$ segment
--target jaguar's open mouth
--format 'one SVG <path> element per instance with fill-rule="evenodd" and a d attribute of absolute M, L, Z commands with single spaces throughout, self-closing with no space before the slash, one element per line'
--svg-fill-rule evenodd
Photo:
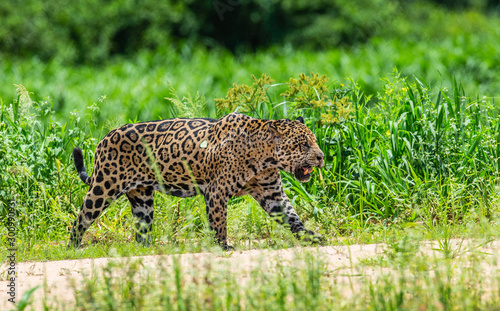
<path fill-rule="evenodd" d="M 294 174 L 297 179 L 302 182 L 305 182 L 309 180 L 311 176 L 311 171 L 312 173 L 313 169 L 312 167 L 298 167 L 294 170 Z"/>

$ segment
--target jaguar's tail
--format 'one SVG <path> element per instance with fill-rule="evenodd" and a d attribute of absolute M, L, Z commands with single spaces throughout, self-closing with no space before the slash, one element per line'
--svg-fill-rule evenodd
<path fill-rule="evenodd" d="M 84 183 L 88 185 L 90 185 L 90 178 L 87 174 L 84 164 L 83 159 L 83 154 L 81 149 L 77 147 L 73 148 L 73 153 L 74 163 L 77 169 L 79 176 Z"/>

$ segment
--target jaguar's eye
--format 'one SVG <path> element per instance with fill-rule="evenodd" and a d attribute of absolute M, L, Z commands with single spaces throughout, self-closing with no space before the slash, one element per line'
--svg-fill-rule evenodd
<path fill-rule="evenodd" d="M 307 143 L 303 143 L 301 146 L 305 149 L 310 149 L 310 145 Z"/>

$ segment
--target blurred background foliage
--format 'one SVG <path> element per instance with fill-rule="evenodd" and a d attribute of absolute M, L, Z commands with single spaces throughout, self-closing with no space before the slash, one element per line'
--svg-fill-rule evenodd
<path fill-rule="evenodd" d="M 366 94 L 375 94 L 383 85 L 381 79 L 397 68 L 403 76 L 418 76 L 434 86 L 451 87 L 453 78 L 459 80 L 468 92 L 498 97 L 500 88 L 498 69 L 500 65 L 500 34 L 499 1 L 486 0 L 438 1 L 368 0 L 347 1 L 306 0 L 243 0 L 183 1 L 85 0 L 67 3 L 56 0 L 29 0 L 24 1 L 6 0 L 0 2 L 0 78 L 0 99 L 8 100 L 16 96 L 14 84 L 22 84 L 40 100 L 49 95 L 58 119 L 68 120 L 75 109 L 83 118 L 87 107 L 103 96 L 107 99 L 100 104 L 101 113 L 97 122 L 106 130 L 123 122 L 174 117 L 178 113 L 171 100 L 174 88 L 180 96 L 206 95 L 207 101 L 203 115 L 217 116 L 214 97 L 222 97 L 234 82 L 251 83 L 250 77 L 267 73 L 281 83 L 298 74 L 314 72 L 327 75 L 334 81 L 356 80 Z"/>
<path fill-rule="evenodd" d="M 131 55 L 143 50 L 154 50 L 171 44 L 180 45 L 186 42 L 211 48 L 223 47 L 233 52 L 259 49 L 278 44 L 290 44 L 296 48 L 326 49 L 363 43 L 374 37 L 395 37 L 407 40 L 438 39 L 451 33 L 469 30 L 483 31 L 488 28 L 488 22 L 478 14 L 496 15 L 499 11 L 498 1 L 488 0 L 437 0 L 433 1 L 373 0 L 342 1 L 338 0 L 215 0 L 211 1 L 191 0 L 185 1 L 85 0 L 68 3 L 57 0 L 26 0 L 21 3 L 15 0 L 5 0 L 0 3 L 0 17 L 2 21 L 0 32 L 0 46 L 3 56 L 37 56 L 44 60 L 56 58 L 69 64 L 90 63 L 95 64 L 103 62 L 113 55 Z M 460 14 L 461 22 L 453 21 L 458 11 L 465 10 L 477 15 L 468 17 Z M 452 21 L 447 23 L 443 19 Z"/>

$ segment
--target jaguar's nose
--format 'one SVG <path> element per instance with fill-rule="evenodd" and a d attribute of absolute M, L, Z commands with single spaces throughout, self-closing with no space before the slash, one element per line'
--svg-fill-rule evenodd
<path fill-rule="evenodd" d="M 317 159 L 319 164 L 318 165 L 319 168 L 322 168 L 324 165 L 324 154 L 320 149 L 317 155 Z"/>

